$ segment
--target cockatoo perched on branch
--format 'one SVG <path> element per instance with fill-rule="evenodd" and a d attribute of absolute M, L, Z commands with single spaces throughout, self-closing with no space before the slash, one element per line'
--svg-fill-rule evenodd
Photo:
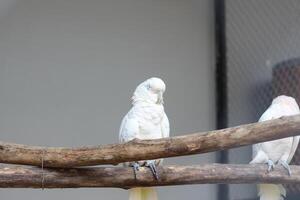
<path fill-rule="evenodd" d="M 300 136 L 295 136 L 267 142 L 266 142 L 253 145 L 253 159 L 250 163 L 252 164 L 257 163 L 266 163 L 268 166 L 268 172 L 275 168 L 275 164 L 279 164 L 283 166 L 287 170 L 289 175 L 291 175 L 289 164 L 293 157 L 298 145 Z M 299 114 L 299 108 L 294 98 L 286 96 L 277 96 L 272 102 L 269 108 L 264 112 L 259 121 L 264 121 L 279 118 L 283 116 L 289 116 Z M 283 200 L 286 195 L 286 191 L 282 185 L 264 184 L 258 184 L 258 195 L 260 196 L 260 200 Z"/>
<path fill-rule="evenodd" d="M 169 121 L 167 116 L 164 111 L 163 102 L 163 94 L 166 88 L 164 83 L 161 79 L 153 77 L 145 81 L 138 85 L 132 97 L 132 107 L 123 119 L 120 128 L 119 136 L 119 140 L 121 143 L 130 141 L 136 138 L 139 139 L 155 139 L 164 138 L 169 136 Z M 157 196 L 156 191 L 152 188 L 134 188 L 129 190 L 129 200 L 156 200 Z M 136 174 L 140 166 L 144 166 L 149 167 L 154 176 L 155 180 L 159 178 L 156 166 L 162 162 L 162 158 L 158 160 L 153 160 L 139 161 L 126 164 L 134 168 L 134 174 Z"/>

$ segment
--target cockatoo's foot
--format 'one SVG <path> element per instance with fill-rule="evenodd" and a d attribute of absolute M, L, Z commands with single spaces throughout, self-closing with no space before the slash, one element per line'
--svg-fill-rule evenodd
<path fill-rule="evenodd" d="M 135 163 L 131 163 L 133 164 L 131 165 L 133 169 L 134 173 L 135 179 L 137 178 L 137 171 L 139 171 L 140 166 L 137 162 L 133 162 Z"/>
<path fill-rule="evenodd" d="M 147 160 L 145 166 L 149 167 L 152 173 L 156 180 L 160 179 L 159 178 L 157 170 L 155 163 L 155 160 L 149 160 L 148 162 Z"/>
<path fill-rule="evenodd" d="M 269 160 L 267 161 L 268 169 L 267 171 L 269 172 L 273 170 L 274 170 L 275 165 L 273 161 L 271 160 Z"/>
<path fill-rule="evenodd" d="M 288 163 L 285 161 L 279 160 L 279 164 L 280 164 L 288 171 L 288 175 L 291 176 L 291 170 Z"/>

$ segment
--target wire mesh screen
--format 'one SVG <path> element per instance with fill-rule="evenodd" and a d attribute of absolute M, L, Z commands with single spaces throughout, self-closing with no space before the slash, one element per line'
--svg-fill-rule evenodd
<path fill-rule="evenodd" d="M 228 116 L 229 126 L 253 122 L 257 121 L 260 116 L 269 105 L 273 97 L 280 94 L 284 94 L 294 96 L 300 104 L 300 1 L 298 0 L 239 0 L 226 0 L 226 29 L 228 84 Z M 255 197 L 255 186 L 236 186 L 230 187 L 230 199 L 243 199 Z M 236 163 L 248 163 L 251 158 L 251 146 L 229 151 L 229 161 Z M 289 193 L 300 193 L 300 185 L 289 187 Z M 300 163 L 300 152 L 299 148 L 294 161 Z"/>

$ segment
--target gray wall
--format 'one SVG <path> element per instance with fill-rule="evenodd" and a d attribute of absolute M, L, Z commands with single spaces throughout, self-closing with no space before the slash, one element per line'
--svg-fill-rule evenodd
<path fill-rule="evenodd" d="M 136 85 L 152 75 L 163 78 L 168 86 L 165 96 L 165 107 L 171 123 L 171 134 L 175 135 L 197 131 L 213 130 L 215 124 L 214 91 L 213 6 L 211 0 L 162 0 L 158 1 L 144 0 L 71 0 L 1 0 L 0 5 L 0 128 L 1 140 L 26 144 L 52 146 L 75 146 L 114 143 L 118 141 L 118 130 L 121 119 L 131 106 L 130 97 Z M 85 199 L 127 199 L 127 192 L 119 189 L 57 189 L 47 190 L 15 189 L 1 189 L 1 199 L 28 199 L 37 200 L 70 199 L 74 200 Z M 166 187 L 159 189 L 161 199 L 201 199 L 214 200 L 216 189 L 213 185 L 196 185 L 194 186 Z M 164 163 L 191 164 L 215 162 L 214 153 L 183 158 L 169 159 Z"/>
<path fill-rule="evenodd" d="M 296 0 L 288 0 L 284 1 L 278 0 L 262 0 L 258 1 L 252 0 L 247 1 L 239 0 L 226 0 L 227 40 L 228 75 L 229 119 L 229 126 L 234 126 L 247 123 L 256 122 L 271 102 L 272 98 L 271 79 L 272 81 L 272 69 L 278 62 L 300 56 L 300 25 L 300 16 L 299 12 L 300 8 L 300 1 Z M 230 199 L 233 200 L 247 199 L 256 197 L 256 190 L 255 185 L 231 185 L 230 190 Z M 230 150 L 229 159 L 231 163 L 248 163 L 251 159 L 251 146 Z"/>

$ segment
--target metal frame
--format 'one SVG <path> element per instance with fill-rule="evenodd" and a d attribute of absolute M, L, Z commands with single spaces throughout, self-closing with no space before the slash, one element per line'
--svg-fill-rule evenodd
<path fill-rule="evenodd" d="M 216 116 L 216 125 L 217 129 L 222 129 L 228 127 L 228 115 L 227 92 L 227 69 L 226 46 L 226 31 L 225 0 L 214 0 L 215 22 L 215 30 L 216 68 L 215 76 L 216 86 L 216 109 L 217 107 Z M 229 189 L 228 185 L 222 184 L 218 186 L 218 200 L 229 200 Z M 228 151 L 220 151 L 217 155 L 217 163 L 228 163 Z"/>

